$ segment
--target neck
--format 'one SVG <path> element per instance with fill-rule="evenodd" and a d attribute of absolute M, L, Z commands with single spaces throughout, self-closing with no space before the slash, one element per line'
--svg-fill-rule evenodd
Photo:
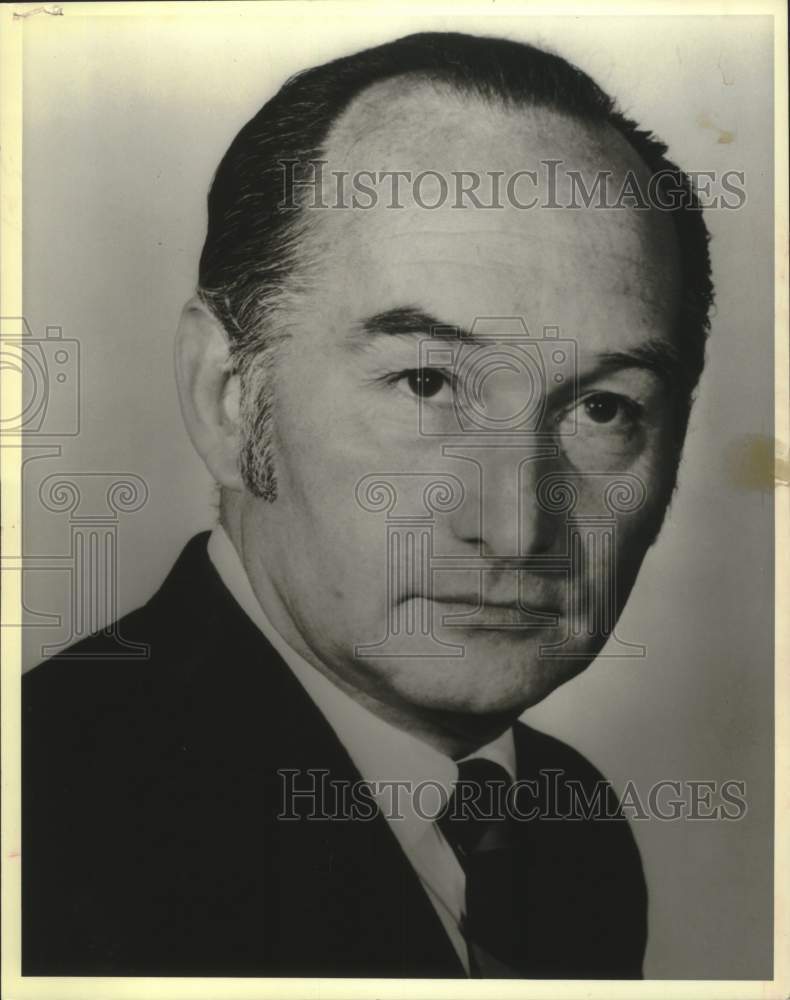
<path fill-rule="evenodd" d="M 404 708 L 381 699 L 370 693 L 352 686 L 319 663 L 311 660 L 314 665 L 331 681 L 356 702 L 387 723 L 406 732 L 454 760 L 466 757 L 495 739 L 512 726 L 518 716 L 518 712 L 484 716 L 435 710 Z"/>
<path fill-rule="evenodd" d="M 347 696 L 373 714 L 389 724 L 406 732 L 453 759 L 460 759 L 495 739 L 511 726 L 519 715 L 518 711 L 485 715 L 437 710 L 396 703 L 374 691 L 360 686 L 326 665 L 302 638 L 270 583 L 264 585 L 257 574 L 250 574 L 245 559 L 244 531 L 241 507 L 234 494 L 226 495 L 224 490 L 220 508 L 220 523 L 229 537 L 246 571 L 257 600 L 272 625 L 289 646 Z"/>

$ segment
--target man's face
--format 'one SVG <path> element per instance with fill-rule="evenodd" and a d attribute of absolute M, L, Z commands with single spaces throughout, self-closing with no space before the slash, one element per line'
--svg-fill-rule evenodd
<path fill-rule="evenodd" d="M 242 555 L 254 588 L 276 625 L 297 649 L 346 687 L 392 714 L 512 715 L 533 704 L 585 667 L 601 649 L 664 514 L 673 478 L 672 399 L 655 360 L 672 351 L 679 287 L 672 222 L 654 212 L 633 210 L 454 207 L 453 196 L 435 211 L 418 206 L 404 184 L 398 210 L 390 207 L 388 187 L 380 187 L 377 208 L 312 210 L 309 283 L 285 318 L 291 331 L 274 376 L 274 458 L 280 495 L 273 505 L 245 493 L 241 505 Z M 538 186 L 519 189 L 519 197 L 546 196 L 540 161 L 553 158 L 591 178 L 596 169 L 645 172 L 643 166 L 615 132 L 590 129 L 546 110 L 505 110 L 403 81 L 370 89 L 335 126 L 327 147 L 328 171 L 461 171 L 538 171 Z M 451 336 L 444 364 L 425 365 L 433 322 L 479 335 L 473 346 Z M 559 348 L 542 343 L 545 327 L 558 328 Z M 614 484 L 624 481 L 637 497 L 630 507 Z M 433 205 L 439 189 L 424 182 L 422 201 Z M 569 489 L 577 495 L 571 510 L 561 502 Z M 517 334 L 505 346 L 498 332 Z"/>

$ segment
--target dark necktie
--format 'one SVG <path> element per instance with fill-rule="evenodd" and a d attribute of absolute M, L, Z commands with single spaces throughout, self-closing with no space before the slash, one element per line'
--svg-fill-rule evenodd
<path fill-rule="evenodd" d="M 516 841 L 513 823 L 507 816 L 507 790 L 511 784 L 510 776 L 503 767 L 483 758 L 473 758 L 459 763 L 458 781 L 446 808 L 437 823 L 457 856 L 466 876 L 466 914 L 462 928 L 468 947 L 471 975 L 476 978 L 519 978 L 518 968 L 524 952 L 523 925 L 518 915 L 521 892 L 515 875 Z"/>

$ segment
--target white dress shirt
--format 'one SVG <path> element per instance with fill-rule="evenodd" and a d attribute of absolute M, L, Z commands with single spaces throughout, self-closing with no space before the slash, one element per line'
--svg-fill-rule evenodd
<path fill-rule="evenodd" d="M 398 797 L 400 819 L 391 816 L 392 786 L 376 795 L 376 782 L 409 781 L 412 789 L 422 782 L 438 783 L 449 795 L 458 775 L 457 763 L 423 741 L 381 719 L 351 698 L 288 645 L 272 624 L 257 600 L 240 558 L 223 527 L 218 525 L 211 534 L 208 544 L 208 554 L 224 585 L 289 667 L 334 730 L 364 780 L 373 783 L 373 791 L 380 808 L 430 899 L 468 974 L 469 964 L 466 944 L 460 928 L 464 911 L 465 875 L 453 851 L 435 822 L 414 810 L 414 798 L 408 793 Z M 512 729 L 469 756 L 486 758 L 504 767 L 513 781 L 516 777 L 515 750 Z M 427 786 L 419 805 L 423 814 L 436 815 L 439 793 Z"/>

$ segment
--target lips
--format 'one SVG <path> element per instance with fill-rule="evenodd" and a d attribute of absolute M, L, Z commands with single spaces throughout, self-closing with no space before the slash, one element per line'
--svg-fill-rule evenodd
<path fill-rule="evenodd" d="M 562 612 L 557 604 L 549 604 L 545 600 L 532 603 L 525 601 L 521 604 L 517 604 L 512 601 L 481 601 L 477 596 L 463 595 L 434 595 L 430 598 L 420 595 L 413 595 L 414 599 L 429 600 L 445 623 L 461 625 L 466 623 L 480 627 L 549 627 L 558 624 Z"/>

